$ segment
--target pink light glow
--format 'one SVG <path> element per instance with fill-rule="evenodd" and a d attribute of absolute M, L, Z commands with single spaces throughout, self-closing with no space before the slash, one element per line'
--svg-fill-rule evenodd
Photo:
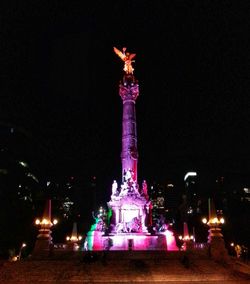
<path fill-rule="evenodd" d="M 172 232 L 168 230 L 167 230 L 161 234 L 164 234 L 165 235 L 167 244 L 167 250 L 170 251 L 177 251 L 179 250 L 176 244 L 175 238 L 173 232 Z"/>
<path fill-rule="evenodd" d="M 90 231 L 87 236 L 88 246 L 88 250 L 92 250 L 96 251 L 100 250 L 104 250 L 109 239 L 112 240 L 112 246 L 108 249 L 113 250 L 129 250 L 129 245 L 130 241 L 132 245 L 132 250 L 159 250 L 178 251 L 178 247 L 176 245 L 175 238 L 172 231 L 166 230 L 167 231 L 160 233 L 162 234 L 151 236 L 153 235 L 148 235 L 140 233 L 123 234 L 123 233 L 110 236 L 104 236 L 102 232 L 98 231 Z"/>
<path fill-rule="evenodd" d="M 131 205 L 131 209 L 126 209 L 122 208 L 122 213 L 124 222 L 129 222 L 134 218 L 136 217 L 139 218 L 139 213 L 140 213 L 138 208 L 136 208 L 134 209 Z"/>
<path fill-rule="evenodd" d="M 114 250 L 128 250 L 129 248 L 129 241 L 133 242 L 132 243 L 132 250 L 153 250 L 157 249 L 157 245 L 159 241 L 157 236 L 153 236 L 138 234 L 122 234 L 118 235 L 105 237 L 103 237 L 105 243 L 105 239 L 109 238 L 113 240 L 112 241 L 113 246 L 109 249 Z"/>

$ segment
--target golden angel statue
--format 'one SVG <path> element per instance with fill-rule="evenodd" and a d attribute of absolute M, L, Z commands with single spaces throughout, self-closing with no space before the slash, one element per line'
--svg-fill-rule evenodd
<path fill-rule="evenodd" d="M 131 54 L 127 52 L 126 51 L 126 47 L 123 48 L 122 51 L 118 50 L 115 46 L 114 48 L 114 52 L 124 61 L 124 66 L 123 70 L 127 73 L 125 74 L 133 74 L 134 68 L 132 66 L 132 62 L 134 62 L 134 60 L 131 60 L 137 55 L 135 54 Z"/>

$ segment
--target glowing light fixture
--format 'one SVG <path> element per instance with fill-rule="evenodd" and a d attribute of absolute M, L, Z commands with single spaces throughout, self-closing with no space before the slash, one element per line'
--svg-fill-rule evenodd
<path fill-rule="evenodd" d="M 186 175 L 184 177 L 184 181 L 186 181 L 188 177 L 193 176 L 191 177 L 197 176 L 197 173 L 195 172 L 190 172 L 186 173 Z"/>
<path fill-rule="evenodd" d="M 205 225 L 207 223 L 207 219 L 205 218 L 203 218 L 202 221 Z"/>
<path fill-rule="evenodd" d="M 19 161 L 19 164 L 22 166 L 27 168 L 28 166 L 28 164 L 27 163 L 23 161 Z"/>
<path fill-rule="evenodd" d="M 66 240 L 72 242 L 77 242 L 81 240 L 82 240 L 82 236 L 77 236 L 79 237 L 75 236 L 70 236 L 72 237 L 68 236 L 67 235 Z"/>
<path fill-rule="evenodd" d="M 73 228 L 71 236 L 67 236 L 66 239 L 67 241 L 72 243 L 75 244 L 79 241 L 83 240 L 82 239 L 82 236 L 80 235 L 78 235 L 77 230 L 77 223 L 75 222 L 74 221 Z"/>
<path fill-rule="evenodd" d="M 225 219 L 223 218 L 218 219 L 216 216 L 215 218 L 208 220 L 206 219 L 208 218 L 203 218 L 202 221 L 202 223 L 209 225 L 216 225 L 214 226 L 220 225 L 225 223 Z"/>
<path fill-rule="evenodd" d="M 243 188 L 243 191 L 246 193 L 250 193 L 250 188 Z"/>
<path fill-rule="evenodd" d="M 21 259 L 22 251 L 26 246 L 26 243 L 22 243 L 21 247 L 20 248 L 19 253 L 16 260 L 20 260 Z"/>
<path fill-rule="evenodd" d="M 35 220 L 35 224 L 38 225 L 48 225 L 52 226 L 58 224 L 58 220 L 56 219 L 54 219 L 52 223 L 47 219 L 45 218 L 43 218 L 42 221 L 38 219 Z"/>

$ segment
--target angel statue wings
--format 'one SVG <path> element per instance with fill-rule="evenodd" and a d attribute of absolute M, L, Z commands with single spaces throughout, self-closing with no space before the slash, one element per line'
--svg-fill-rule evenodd
<path fill-rule="evenodd" d="M 132 62 L 134 62 L 136 61 L 132 60 L 136 55 L 137 54 L 131 54 L 128 52 L 126 52 L 126 47 L 123 48 L 122 51 L 118 50 L 115 46 L 114 48 L 114 52 L 124 61 L 124 66 L 123 70 L 124 70 L 126 74 L 133 74 L 134 68 L 132 66 Z"/>

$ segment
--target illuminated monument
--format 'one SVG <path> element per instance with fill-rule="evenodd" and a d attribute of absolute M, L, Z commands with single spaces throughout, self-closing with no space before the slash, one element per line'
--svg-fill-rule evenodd
<path fill-rule="evenodd" d="M 152 206 L 148 196 L 146 180 L 144 180 L 140 189 L 137 178 L 137 167 L 138 159 L 137 140 L 136 111 L 135 106 L 136 100 L 139 95 L 139 85 L 133 74 L 132 60 L 136 55 L 128 53 L 125 48 L 121 51 L 114 47 L 115 52 L 124 62 L 124 74 L 119 86 L 119 91 L 123 104 L 122 135 L 122 149 L 121 153 L 122 171 L 122 178 L 120 186 L 115 179 L 112 186 L 111 200 L 108 203 L 108 207 L 112 212 L 112 216 L 108 223 L 108 231 L 106 227 L 106 234 L 104 234 L 105 228 L 105 224 L 101 218 L 96 218 L 96 224 L 92 226 L 91 230 L 88 234 L 88 248 L 91 250 L 101 250 L 105 248 L 113 250 L 125 250 L 129 249 L 138 250 L 155 250 L 178 249 L 175 245 L 173 234 L 163 226 L 160 232 L 157 232 L 153 235 L 148 232 L 148 227 L 152 225 L 152 215 L 151 217 Z"/>

